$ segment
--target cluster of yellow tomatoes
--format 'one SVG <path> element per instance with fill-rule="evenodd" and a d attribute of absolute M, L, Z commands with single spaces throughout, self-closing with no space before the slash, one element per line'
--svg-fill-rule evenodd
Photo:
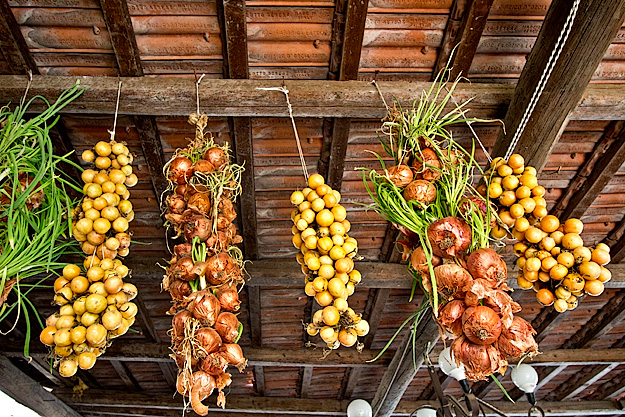
<path fill-rule="evenodd" d="M 497 225 L 490 231 L 494 238 L 501 239 L 507 236 L 515 238 L 514 251 L 518 258 L 516 263 L 520 270 L 517 282 L 522 289 L 535 289 L 538 301 L 544 305 L 553 305 L 558 312 L 563 312 L 577 307 L 579 297 L 585 294 L 597 296 L 603 292 L 605 283 L 611 279 L 611 272 L 603 266 L 610 262 L 609 246 L 601 243 L 592 248 L 585 246 L 582 238 L 583 224 L 580 219 L 570 218 L 563 223 L 555 216 L 548 214 L 544 197 L 545 189 L 538 184 L 535 167 L 525 167 L 522 155 L 514 154 L 507 161 L 502 158 L 497 158 L 492 161 L 490 169 L 485 173 L 488 186 L 484 185 L 479 189 L 481 193 L 497 203 L 499 218 L 504 225 Z"/>
<path fill-rule="evenodd" d="M 312 296 L 322 308 L 313 315 L 313 322 L 307 325 L 307 332 L 312 336 L 319 334 L 329 348 L 335 349 L 342 345 L 349 347 L 357 343 L 357 337 L 366 335 L 369 330 L 369 324 L 349 307 L 347 301 L 348 297 L 354 293 L 355 287 L 361 280 L 361 273 L 353 267 L 358 248 L 356 239 L 349 237 L 348 233 L 351 227 L 344 207 L 339 204 L 341 194 L 326 184 L 324 178 L 318 174 L 314 174 L 309 177 L 307 187 L 300 191 L 293 192 L 290 199 L 297 208 L 292 212 L 293 230 L 293 244 L 298 250 L 297 259 L 306 278 L 305 291 L 308 296 Z"/>
<path fill-rule="evenodd" d="M 46 326 L 40 335 L 41 342 L 48 346 L 54 347 L 53 352 L 61 376 L 68 377 L 73 376 L 79 368 L 87 370 L 94 366 L 97 357 L 103 353 L 110 340 L 126 333 L 134 321 L 138 308 L 131 300 L 137 295 L 137 289 L 133 284 L 123 282 L 129 274 L 129 268 L 116 257 L 129 254 L 130 236 L 127 232 L 128 224 L 134 216 L 128 188 L 137 184 L 136 175 L 132 173 L 132 157 L 124 143 L 102 141 L 97 143 L 94 149 L 83 152 L 82 157 L 87 162 L 94 162 L 99 171 L 88 169 L 82 172 L 85 196 L 80 207 L 75 212 L 72 233 L 75 239 L 80 242 L 85 256 L 83 268 L 73 264 L 65 266 L 62 274 L 54 283 L 54 302 L 60 310 L 46 319 Z"/>

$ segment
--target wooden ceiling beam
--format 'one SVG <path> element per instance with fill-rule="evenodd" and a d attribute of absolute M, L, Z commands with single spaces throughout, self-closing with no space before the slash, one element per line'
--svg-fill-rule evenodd
<path fill-rule="evenodd" d="M 613 263 L 622 262 L 625 258 L 625 217 L 610 233 L 603 242 L 604 243 L 611 247 L 610 248 L 611 259 Z"/>
<path fill-rule="evenodd" d="M 254 368 L 254 382 L 257 396 L 261 397 L 265 397 L 265 386 L 264 367 L 260 365 L 256 365 Z"/>
<path fill-rule="evenodd" d="M 570 376 L 566 382 L 559 386 L 548 395 L 544 400 L 553 401 L 561 401 L 571 399 L 575 397 L 583 392 L 619 365 L 617 364 L 611 364 L 607 365 L 594 365 L 586 366 L 574 374 Z"/>
<path fill-rule="evenodd" d="M 116 360 L 111 360 L 109 362 L 113 368 L 124 384 L 129 390 L 134 391 L 141 390 L 137 382 L 130 372 L 127 366 L 124 362 Z"/>
<path fill-rule="evenodd" d="M 536 104 L 514 150 L 525 157 L 526 164 L 535 166 L 538 171 L 542 169 L 571 116 L 573 111 L 581 100 L 592 76 L 610 44 L 620 28 L 625 18 L 625 2 L 618 0 L 582 0 L 573 23 L 569 36 Z M 537 89 L 541 76 L 548 65 L 549 59 L 559 40 L 561 32 L 572 4 L 569 0 L 554 0 L 550 6 L 538 36 L 521 74 L 513 97 L 504 120 L 506 131 L 501 130 L 494 147 L 493 156 L 503 156 L 509 147 L 516 132 L 519 128 L 525 111 L 530 104 L 532 93 Z"/>
<path fill-rule="evenodd" d="M 608 126 L 592 153 L 586 160 L 569 186 L 565 191 L 550 213 L 564 220 L 571 218 L 581 218 L 592 204 L 625 161 L 625 130 L 623 121 L 612 121 Z"/>
<path fill-rule="evenodd" d="M 459 76 L 467 77 L 481 37 L 486 24 L 489 12 L 494 0 L 455 0 L 451 8 L 451 12 L 443 38 L 443 42 L 435 67 L 432 79 L 447 65 L 453 50 L 453 57 L 448 67 L 451 68 L 450 79 L 455 79 Z"/>
<path fill-rule="evenodd" d="M 8 359 L 4 356 L 0 355 L 0 390 L 20 403 L 47 417 L 80 417 L 81 415 L 68 405 L 45 389 L 37 382 L 23 372 Z"/>
<path fill-rule="evenodd" d="M 261 87 L 280 87 L 284 84 L 288 90 L 293 107 L 294 117 L 347 117 L 363 119 L 384 117 L 386 111 L 375 87 L 370 82 L 358 81 L 335 82 L 320 80 L 249 80 L 215 79 L 200 85 L 200 97 L 203 111 L 210 117 L 217 116 L 288 117 L 283 94 L 273 91 L 257 90 Z M 120 101 L 119 114 L 186 116 L 196 105 L 195 82 L 189 79 L 169 78 L 127 77 L 124 81 L 124 98 Z M 86 91 L 62 110 L 63 114 L 114 114 L 118 83 L 115 77 L 34 76 L 30 91 L 34 95 L 40 94 L 53 99 L 66 89 L 74 85 L 78 79 Z M 590 84 L 586 89 L 581 101 L 571 115 L 571 119 L 584 120 L 616 120 L 625 119 L 625 84 Z M 485 118 L 502 117 L 514 91 L 514 85 L 500 84 L 463 83 L 457 86 L 454 93 L 459 104 L 473 97 L 470 106 L 470 116 Z M 388 103 L 397 98 L 399 105 L 408 106 L 424 91 L 431 87 L 431 82 L 379 81 L 378 84 Z M 0 75 L 0 103 L 15 102 L 22 97 L 27 81 L 24 77 L 11 75 Z M 33 103 L 33 111 L 43 109 L 42 103 Z"/>

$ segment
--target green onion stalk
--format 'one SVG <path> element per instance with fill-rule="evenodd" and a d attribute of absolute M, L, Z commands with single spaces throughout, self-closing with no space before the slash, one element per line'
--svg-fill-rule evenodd
<path fill-rule="evenodd" d="M 24 99 L 12 112 L 8 105 L 0 108 L 0 295 L 0 321 L 5 319 L 14 311 L 18 312 L 13 329 L 22 315 L 25 319 L 26 331 L 24 354 L 28 356 L 32 312 L 39 325 L 43 328 L 43 324 L 32 302 L 28 300 L 28 295 L 33 289 L 42 287 L 46 278 L 41 279 L 41 274 L 48 274 L 67 265 L 59 260 L 61 255 L 75 248 L 70 238 L 73 201 L 69 194 L 71 189 L 83 193 L 72 179 L 58 166 L 63 163 L 80 168 L 69 159 L 69 154 L 60 156 L 55 155 L 49 134 L 50 130 L 59 120 L 58 112 L 84 92 L 77 84 L 63 92 L 52 105 L 43 97 L 37 96 L 24 103 Z M 28 120 L 25 116 L 29 107 L 36 100 L 43 100 L 48 107 L 40 114 Z M 12 302 L 7 302 L 9 296 Z"/>

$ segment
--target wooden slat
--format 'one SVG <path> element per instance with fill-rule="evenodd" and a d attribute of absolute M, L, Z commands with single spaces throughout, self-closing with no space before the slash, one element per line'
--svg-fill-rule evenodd
<path fill-rule="evenodd" d="M 159 362 L 158 364 L 168 384 L 171 388 L 175 388 L 177 379 L 177 367 L 174 362 L 170 361 L 171 362 Z"/>
<path fill-rule="evenodd" d="M 265 395 L 265 383 L 264 370 L 263 366 L 257 366 L 254 366 L 254 381 L 256 389 L 256 394 L 260 397 L 264 397 Z"/>
<path fill-rule="evenodd" d="M 595 147 L 592 155 L 588 157 L 569 186 L 550 213 L 564 220 L 572 217 L 581 218 L 592 204 L 625 161 L 625 131 L 623 121 L 616 121 L 609 124 L 604 134 Z"/>
<path fill-rule="evenodd" d="M 126 387 L 131 390 L 138 390 L 139 388 L 138 384 L 134 377 L 130 373 L 128 367 L 122 362 L 115 360 L 111 360 L 113 361 L 109 361 L 111 365 Z"/>
<path fill-rule="evenodd" d="M 105 22 L 107 27 L 118 65 L 120 74 L 125 77 L 138 77 L 143 76 L 143 72 L 135 36 L 126 0 L 100 0 L 100 4 Z"/>
<path fill-rule="evenodd" d="M 535 166 L 539 172 L 543 167 L 555 144 L 559 138 L 573 110 L 579 102 L 593 74 L 611 42 L 615 37 L 625 18 L 625 2 L 618 0 L 582 0 L 576 16 L 569 36 L 530 118 L 514 150 L 524 156 L 527 164 Z M 531 98 L 531 94 L 536 88 L 566 20 L 571 4 L 569 0 L 556 0 L 551 3 L 537 39 L 522 72 L 504 121 L 506 132 L 501 131 L 494 146 L 493 156 L 503 156 L 508 148 Z"/>
<path fill-rule="evenodd" d="M 220 5 L 223 9 L 223 26 L 222 30 L 225 38 L 226 52 L 224 59 L 224 64 L 227 68 L 228 77 L 234 79 L 244 79 L 249 77 L 246 19 L 245 0 L 219 0 Z"/>
<path fill-rule="evenodd" d="M 257 259 L 258 255 L 258 245 L 255 190 L 254 165 L 252 139 L 251 118 L 247 117 L 234 117 L 232 120 L 232 133 L 235 143 L 236 160 L 238 164 L 244 165 L 245 169 L 241 176 L 241 184 L 243 191 L 239 198 L 240 202 L 240 207 L 244 253 L 246 259 L 251 260 Z"/>
<path fill-rule="evenodd" d="M 445 67 L 448 61 L 454 47 L 456 47 L 453 58 L 449 64 L 451 69 L 450 78 L 455 79 L 459 76 L 467 76 L 477 49 L 480 38 L 486 25 L 488 15 L 491 7 L 494 0 L 455 0 L 451 10 L 451 14 L 446 27 L 442 46 L 438 56 L 433 75 L 433 78 Z"/>
<path fill-rule="evenodd" d="M 251 342 L 253 347 L 260 347 L 262 343 L 261 315 L 260 308 L 260 288 L 247 285 L 247 292 L 248 301 L 250 328 L 251 336 L 250 334 Z"/>
<path fill-rule="evenodd" d="M 40 73 L 30 53 L 27 45 L 22 35 L 19 25 L 16 20 L 7 0 L 0 0 L 0 52 L 4 57 L 12 74 L 26 74 L 29 69 L 35 75 Z"/>
<path fill-rule="evenodd" d="M 295 117 L 348 117 L 361 119 L 382 118 L 386 111 L 374 86 L 364 81 L 352 81 L 340 83 L 320 80 L 288 80 L 284 84 L 289 91 Z M 200 95 L 203 112 L 209 116 L 270 117 L 288 117 L 288 111 L 284 104 L 284 94 L 273 91 L 258 90 L 259 87 L 281 87 L 283 82 L 274 80 L 245 80 L 215 79 L 200 85 Z M 195 81 L 187 79 L 166 78 L 126 77 L 124 81 L 124 91 L 133 91 L 120 102 L 119 114 L 130 114 L 176 116 L 188 116 L 189 111 L 196 106 Z M 587 87 L 580 104 L 571 115 L 571 120 L 610 120 L 625 119 L 625 84 L 592 84 Z M 498 84 L 464 83 L 455 89 L 456 100 L 461 103 L 472 97 L 470 115 L 476 117 L 503 117 L 506 106 L 513 95 L 514 85 Z M 114 114 L 118 80 L 113 77 L 82 76 L 79 80 L 86 91 L 61 111 L 68 114 Z M 429 82 L 379 81 L 378 84 L 388 103 L 396 99 L 401 106 L 410 106 L 416 97 L 432 86 Z M 34 76 L 30 90 L 33 95 L 40 94 L 50 98 L 58 97 L 61 92 L 75 84 L 77 78 L 64 76 Z M 19 101 L 23 93 L 27 81 L 22 77 L 11 75 L 0 75 L 0 103 Z M 34 103 L 32 109 L 36 111 L 43 108 L 42 103 Z"/>
<path fill-rule="evenodd" d="M 611 261 L 614 263 L 622 262 L 625 258 L 625 217 L 606 238 L 603 242 L 610 246 Z"/>
<path fill-rule="evenodd" d="M 619 372 L 614 375 L 610 380 L 604 383 L 598 387 L 589 395 L 584 398 L 592 400 L 599 400 L 613 398 L 617 397 L 621 395 L 625 392 L 625 373 Z"/>
<path fill-rule="evenodd" d="M 362 374 L 361 368 L 348 368 L 345 373 L 339 394 L 338 399 L 341 400 L 346 399 L 350 399 L 353 397 L 353 393 L 359 381 Z"/>
<path fill-rule="evenodd" d="M 156 197 L 160 201 L 161 197 L 168 185 L 163 173 L 164 161 L 164 156 L 161 142 L 157 126 L 154 117 L 148 116 L 135 116 L 134 121 L 138 132 L 142 150 L 148 168 L 149 174 Z"/>
<path fill-rule="evenodd" d="M 374 299 L 371 310 L 366 317 L 370 327 L 370 331 L 365 337 L 363 341 L 366 348 L 370 348 L 381 320 L 383 311 L 390 295 L 391 289 L 385 288 L 377 289 Z"/>
<path fill-rule="evenodd" d="M 38 383 L 24 373 L 7 358 L 0 354 L 0 389 L 5 393 L 14 399 L 46 417 L 80 417 L 80 414 L 45 389 Z"/>
<path fill-rule="evenodd" d="M 300 398 L 308 398 L 312 380 L 313 366 L 304 366 L 301 375 L 301 379 Z"/>
<path fill-rule="evenodd" d="M 570 376 L 568 380 L 563 384 L 559 386 L 544 399 L 548 400 L 555 400 L 560 401 L 570 399 L 575 397 L 584 391 L 597 381 L 604 377 L 608 373 L 618 366 L 617 364 L 611 364 L 609 365 L 598 365 L 587 366 L 583 368 L 578 372 Z"/>
<path fill-rule="evenodd" d="M 330 148 L 330 155 L 328 165 L 327 184 L 334 189 L 340 191 L 342 183 L 346 153 L 347 153 L 347 144 L 351 123 L 351 118 L 344 118 L 340 119 L 336 118 L 333 123 L 332 134 L 332 138 Z"/>

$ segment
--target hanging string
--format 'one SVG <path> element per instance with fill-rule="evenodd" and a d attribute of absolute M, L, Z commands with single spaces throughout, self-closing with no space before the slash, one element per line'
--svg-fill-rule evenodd
<path fill-rule="evenodd" d="M 542 93 L 559 57 L 568 38 L 579 6 L 580 0 L 575 0 L 560 34 L 539 81 L 536 88 L 524 113 L 518 128 L 510 144 L 504 157 L 507 160 L 512 154 L 517 144 Z"/>
<path fill-rule="evenodd" d="M 372 82 L 372 83 L 376 88 L 383 103 L 387 111 L 389 110 L 389 106 L 388 106 L 382 93 L 375 79 Z"/>
<path fill-rule="evenodd" d="M 303 153 L 299 136 L 296 126 L 295 120 L 293 115 L 292 106 L 290 102 L 289 95 L 289 91 L 284 87 L 268 87 L 266 88 L 256 88 L 257 90 L 274 91 L 279 91 L 285 94 L 287 105 L 295 136 L 298 151 L 303 172 L 307 182 L 309 177 L 304 156 Z"/>
<path fill-rule="evenodd" d="M 28 76 L 28 80 L 26 89 L 20 103 L 20 107 L 23 108 L 28 92 L 32 83 L 32 79 L 33 73 L 32 75 L 32 70 L 29 69 L 27 74 Z"/>
<path fill-rule="evenodd" d="M 196 83 L 196 99 L 197 109 L 196 113 L 199 117 L 200 111 L 200 102 L 199 89 L 199 85 L 202 80 L 205 76 L 205 74 L 202 74 Z"/>
<path fill-rule="evenodd" d="M 115 139 L 116 126 L 118 114 L 118 109 L 120 100 L 120 96 L 122 84 L 121 78 L 119 81 L 118 87 L 116 104 L 114 118 L 114 124 L 112 130 L 107 130 L 110 135 L 110 141 L 114 141 Z"/>

